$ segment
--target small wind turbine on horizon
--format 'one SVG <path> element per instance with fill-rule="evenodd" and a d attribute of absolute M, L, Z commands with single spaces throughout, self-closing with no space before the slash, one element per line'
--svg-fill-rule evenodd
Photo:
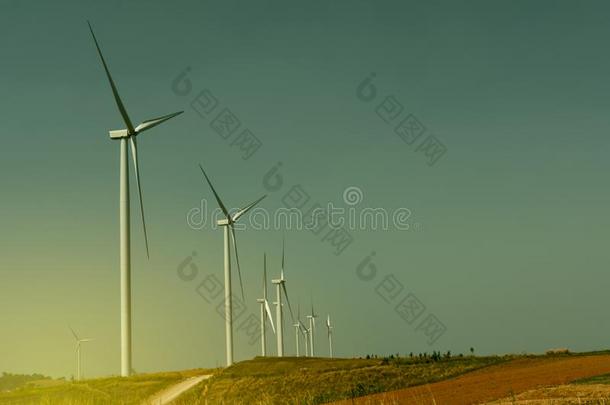
<path fill-rule="evenodd" d="M 227 366 L 233 365 L 233 330 L 232 307 L 231 266 L 230 256 L 231 250 L 231 241 L 234 249 L 240 285 L 242 300 L 244 300 L 244 296 L 242 279 L 236 239 L 234 225 L 237 220 L 264 199 L 267 195 L 264 195 L 252 203 L 239 210 L 235 214 L 231 214 L 223 203 L 202 166 L 199 166 L 207 182 L 211 189 L 220 208 L 224 214 L 225 218 L 217 221 L 217 225 L 224 227 L 224 267 L 225 291 L 226 351 Z"/>
<path fill-rule="evenodd" d="M 265 357 L 266 355 L 266 324 L 267 318 L 271 325 L 274 335 L 276 333 L 275 328 L 273 323 L 273 319 L 267 298 L 267 284 L 266 261 L 266 254 L 264 254 L 263 267 L 263 298 L 257 299 L 257 301 L 261 306 L 260 310 L 261 312 L 261 332 L 262 356 Z"/>
<path fill-rule="evenodd" d="M 293 314 L 285 285 L 286 281 L 284 277 L 285 257 L 285 242 L 283 238 L 282 243 L 282 256 L 280 278 L 272 280 L 272 284 L 276 284 L 276 295 L 277 293 L 276 309 L 277 339 L 277 357 L 283 357 L 284 353 L 283 334 L 283 322 L 282 299 L 282 290 L 287 301 L 291 317 L 294 320 Z"/>
<path fill-rule="evenodd" d="M 300 338 L 299 334 L 303 332 L 301 331 L 300 310 L 300 305 L 298 302 L 297 307 L 297 318 L 293 324 L 293 326 L 295 329 L 295 335 L 296 353 L 296 357 L 300 357 Z"/>
<path fill-rule="evenodd" d="M 83 338 L 85 339 L 79 338 L 79 337 L 74 330 L 70 327 L 70 329 L 76 341 L 76 346 L 77 368 L 77 376 L 76 378 L 79 382 L 82 378 L 82 363 L 81 348 L 81 344 L 85 342 L 89 342 L 93 340 L 94 339 L 88 338 Z"/>
<path fill-rule="evenodd" d="M 300 304 L 298 305 L 297 322 L 295 325 L 298 325 L 297 340 L 297 354 L 298 352 L 298 332 L 302 333 L 304 338 L 305 348 L 305 352 L 304 356 L 307 357 L 309 356 L 309 331 L 302 321 L 301 322 L 300 308 Z"/>
<path fill-rule="evenodd" d="M 304 337 L 305 345 L 305 357 L 311 356 L 310 355 L 309 350 L 309 331 L 304 324 L 300 321 L 300 317 L 299 319 L 300 329 Z"/>
<path fill-rule="evenodd" d="M 330 358 L 333 358 L 333 353 L 332 336 L 332 332 L 334 328 L 331 325 L 330 316 L 328 313 L 326 323 L 328 340 L 329 342 L 329 352 Z"/>
<path fill-rule="evenodd" d="M 308 320 L 309 318 L 309 328 L 310 348 L 310 352 L 311 358 L 315 356 L 314 344 L 315 324 L 315 318 L 319 317 L 317 316 L 314 311 L 313 300 L 312 301 L 311 310 L 311 314 L 306 316 Z"/>
<path fill-rule="evenodd" d="M 114 130 L 108 131 L 111 139 L 120 141 L 120 194 L 119 198 L 120 212 L 120 258 L 121 334 L 121 376 L 129 376 L 132 371 L 131 292 L 131 246 L 130 223 L 130 204 L 129 181 L 128 140 L 130 145 L 134 165 L 136 185 L 138 192 L 143 231 L 147 257 L 149 258 L 149 249 L 143 205 L 142 192 L 138 159 L 136 138 L 140 133 L 156 126 L 182 113 L 182 111 L 144 121 L 135 128 L 120 97 L 90 23 L 88 22 L 89 28 L 113 94 L 117 106 L 127 129 Z"/>
<path fill-rule="evenodd" d="M 305 357 L 311 356 L 311 352 L 309 350 L 309 328 L 308 330 L 304 323 L 299 320 L 299 322 L 301 325 L 301 332 L 303 332 L 303 336 L 305 339 Z"/>

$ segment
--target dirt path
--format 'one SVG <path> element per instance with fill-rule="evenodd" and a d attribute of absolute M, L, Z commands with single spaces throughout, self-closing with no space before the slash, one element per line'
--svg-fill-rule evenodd
<path fill-rule="evenodd" d="M 335 404 L 374 404 L 457 405 L 478 404 L 516 395 L 525 391 L 545 386 L 565 384 L 578 379 L 603 374 L 610 373 L 610 355 L 595 355 L 593 356 L 556 357 L 529 359 L 521 359 L 471 372 L 456 378 L 422 386 L 415 387 L 368 396 L 346 401 L 340 401 Z"/>
<path fill-rule="evenodd" d="M 203 375 L 191 377 L 160 392 L 156 394 L 152 397 L 145 401 L 143 405 L 165 405 L 176 399 L 180 395 L 200 382 L 211 377 L 211 375 Z"/>

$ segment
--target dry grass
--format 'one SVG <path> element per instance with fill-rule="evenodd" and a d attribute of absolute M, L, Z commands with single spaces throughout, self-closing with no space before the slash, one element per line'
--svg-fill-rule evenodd
<path fill-rule="evenodd" d="M 412 386 L 456 376 L 472 370 L 506 361 L 513 357 L 468 357 L 447 359 L 436 362 L 420 362 L 404 359 L 385 361 L 378 359 L 337 359 L 315 358 L 259 358 L 239 363 L 222 371 L 187 392 L 176 401 L 175 405 L 220 404 L 317 404 Z"/>
<path fill-rule="evenodd" d="M 567 405 L 577 404 L 590 405 L 610 405 L 610 385 L 602 384 L 589 384 L 585 385 L 577 384 L 569 384 L 526 391 L 526 392 L 496 401 L 488 403 L 488 405 Z"/>
<path fill-rule="evenodd" d="M 0 404 L 21 405 L 32 405 L 36 404 L 49 405 L 107 405 L 111 404 L 130 405 L 139 404 L 155 393 L 194 375 L 204 374 L 208 371 L 198 369 L 179 372 L 168 372 L 138 375 L 126 378 L 116 377 L 93 379 L 76 382 L 69 382 L 61 380 L 45 380 L 43 384 L 30 384 L 25 387 L 10 392 L 0 393 Z"/>
<path fill-rule="evenodd" d="M 385 403 L 401 403 L 435 405 L 465 405 L 495 402 L 503 404 L 548 404 L 553 403 L 562 404 L 582 403 L 595 404 L 608 402 L 610 395 L 610 386 L 603 384 L 593 385 L 597 381 L 610 381 L 609 376 L 599 376 L 610 372 L 610 354 L 602 354 L 541 356 L 522 358 L 462 375 L 456 378 L 399 390 L 358 398 L 352 401 L 340 402 L 347 405 L 358 404 L 363 405 Z M 571 384 L 577 380 L 581 384 Z"/>

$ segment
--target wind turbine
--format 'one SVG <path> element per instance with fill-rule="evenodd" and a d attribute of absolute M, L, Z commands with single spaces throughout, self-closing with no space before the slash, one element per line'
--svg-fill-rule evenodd
<path fill-rule="evenodd" d="M 313 302 L 312 303 L 311 310 L 311 314 L 306 316 L 309 320 L 309 329 L 310 347 L 310 351 L 311 357 L 315 356 L 314 344 L 315 322 L 315 318 L 319 317 L 317 316 L 314 311 Z"/>
<path fill-rule="evenodd" d="M 277 353 L 278 357 L 283 357 L 284 353 L 283 336 L 283 322 L 282 299 L 282 289 L 287 301 L 292 319 L 294 320 L 293 314 L 287 292 L 285 284 L 286 281 L 284 277 L 285 255 L 285 244 L 283 238 L 282 243 L 282 257 L 280 278 L 272 280 L 272 283 L 276 285 L 277 300 L 276 305 L 277 305 L 276 312 L 276 322 L 278 326 L 277 331 Z"/>
<path fill-rule="evenodd" d="M 301 321 L 299 320 L 300 325 L 300 329 L 304 336 L 305 346 L 305 357 L 309 356 L 309 331 Z"/>
<path fill-rule="evenodd" d="M 328 339 L 329 343 L 329 350 L 330 358 L 333 358 L 333 354 L 332 337 L 332 330 L 334 329 L 331 325 L 330 319 L 330 315 L 328 313 L 326 323 Z"/>
<path fill-rule="evenodd" d="M 70 327 L 70 329 L 76 341 L 76 346 L 77 368 L 77 380 L 81 380 L 82 378 L 82 369 L 81 362 L 82 364 L 81 351 L 81 344 L 84 342 L 89 342 L 93 340 L 93 339 L 88 338 L 82 339 L 76 334 L 74 330 Z"/>
<path fill-rule="evenodd" d="M 262 357 L 266 356 L 266 320 L 269 319 L 272 329 L 275 335 L 275 328 L 273 323 L 273 319 L 267 298 L 267 284 L 266 261 L 266 254 L 264 254 L 264 263 L 263 286 L 263 298 L 257 300 L 261 305 L 260 312 L 261 310 L 261 327 Z"/>
<path fill-rule="evenodd" d="M 297 317 L 297 322 L 293 325 L 297 331 L 296 330 L 297 336 L 297 358 L 299 355 L 299 343 L 298 332 L 302 333 L 304 337 L 305 347 L 305 357 L 309 356 L 309 332 L 308 330 L 301 320 L 300 313 L 300 304 L 298 304 Z"/>
<path fill-rule="evenodd" d="M 199 165 L 204 176 L 213 193 L 218 204 L 225 216 L 225 218 L 217 221 L 217 224 L 224 227 L 224 267 L 225 289 L 225 309 L 226 331 L 226 350 L 227 366 L 233 365 L 233 340 L 232 309 L 231 272 L 230 254 L 231 250 L 231 240 L 234 246 L 237 267 L 238 271 L 242 300 L 244 299 L 243 287 L 236 239 L 234 225 L 237 220 L 267 196 L 264 195 L 252 203 L 239 210 L 234 214 L 230 214 L 218 195 L 209 178 L 201 165 Z M 231 235 L 231 239 L 229 239 L 229 231 Z"/>
<path fill-rule="evenodd" d="M 111 139 L 120 141 L 120 248 L 121 316 L 121 376 L 130 376 L 132 369 L 131 299 L 131 257 L 129 179 L 128 170 L 128 140 L 131 146 L 131 150 L 135 172 L 136 185 L 138 192 L 144 238 L 147 256 L 149 259 L 149 250 L 144 213 L 137 149 L 136 137 L 142 132 L 152 128 L 182 113 L 182 111 L 144 121 L 134 128 L 120 97 L 90 23 L 88 22 L 89 27 L 119 111 L 127 128 L 108 131 Z"/>
<path fill-rule="evenodd" d="M 301 329 L 300 312 L 300 304 L 297 304 L 297 318 L 293 326 L 295 329 L 296 349 L 296 357 L 300 357 L 299 344 L 300 339 L 298 334 L 302 333 Z"/>

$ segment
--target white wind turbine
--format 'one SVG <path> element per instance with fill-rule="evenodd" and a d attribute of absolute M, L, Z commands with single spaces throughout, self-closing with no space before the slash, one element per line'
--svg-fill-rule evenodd
<path fill-rule="evenodd" d="M 277 330 L 277 353 L 278 357 L 283 357 L 284 353 L 283 334 L 283 322 L 282 299 L 282 290 L 287 301 L 292 319 L 294 319 L 285 284 L 286 281 L 284 277 L 285 255 L 285 244 L 283 238 L 282 251 L 282 257 L 280 278 L 272 280 L 272 283 L 276 285 L 277 300 L 275 304 L 277 305 L 276 310 L 276 324 L 278 325 Z"/>
<path fill-rule="evenodd" d="M 76 341 L 76 346 L 77 368 L 77 380 L 81 380 L 82 378 L 82 363 L 81 348 L 81 344 L 85 342 L 89 342 L 93 340 L 94 339 L 88 338 L 82 339 L 76 334 L 74 330 L 70 327 L 70 329 Z"/>
<path fill-rule="evenodd" d="M 306 357 L 309 356 L 309 331 L 306 326 L 305 326 L 301 320 L 300 313 L 300 304 L 298 305 L 297 318 L 297 322 L 294 326 L 298 325 L 298 330 L 297 335 L 299 331 L 303 334 L 305 345 L 305 352 L 304 356 Z M 297 337 L 297 354 L 298 352 L 298 335 Z"/>
<path fill-rule="evenodd" d="M 231 272 L 230 251 L 231 253 L 231 241 L 233 243 L 241 291 L 242 300 L 244 300 L 244 296 L 238 252 L 236 239 L 234 225 L 238 219 L 266 197 L 265 195 L 243 208 L 239 210 L 234 214 L 230 214 L 217 193 L 206 173 L 200 164 L 201 170 L 216 199 L 218 204 L 226 218 L 217 221 L 218 225 L 224 227 L 224 267 L 225 289 L 225 309 L 226 331 L 226 350 L 227 366 L 233 365 L 233 338 L 232 305 Z"/>
<path fill-rule="evenodd" d="M 306 316 L 308 320 L 309 318 L 309 328 L 310 348 L 310 352 L 311 358 L 315 356 L 314 344 L 315 324 L 315 318 L 319 317 L 317 316 L 314 311 L 313 302 L 312 303 L 311 310 L 311 314 Z"/>
<path fill-rule="evenodd" d="M 303 323 L 302 323 L 299 318 L 300 329 L 304 336 L 305 346 L 305 357 L 310 356 L 309 349 L 309 337 L 310 333 L 309 331 Z"/>
<path fill-rule="evenodd" d="M 130 144 L 135 172 L 136 186 L 138 190 L 139 202 L 147 257 L 149 257 L 149 251 L 143 205 L 140 175 L 138 161 L 136 137 L 142 132 L 152 128 L 182 113 L 182 111 L 144 121 L 135 128 L 129 117 L 108 68 L 92 28 L 88 22 L 94 41 L 112 91 L 118 109 L 127 128 L 125 129 L 109 131 L 110 138 L 120 141 L 120 246 L 121 318 L 121 376 L 129 376 L 132 370 L 131 298 L 131 265 L 129 177 L 128 172 L 128 140 Z"/>
<path fill-rule="evenodd" d="M 329 350 L 330 358 L 333 358 L 333 354 L 332 337 L 332 332 L 334 328 L 331 325 L 330 316 L 328 313 L 326 323 L 328 339 L 329 343 Z"/>
<path fill-rule="evenodd" d="M 300 357 L 300 346 L 299 348 L 300 339 L 299 334 L 303 332 L 301 331 L 300 310 L 300 304 L 297 304 L 297 318 L 295 322 L 294 321 L 293 326 L 295 329 L 295 335 L 296 353 L 296 357 Z M 304 355 L 307 356 L 307 353 Z"/>
<path fill-rule="evenodd" d="M 262 357 L 266 356 L 266 322 L 267 318 L 270 321 L 272 329 L 275 335 L 275 328 L 273 323 L 273 319 L 267 298 L 267 284 L 266 261 L 266 254 L 264 254 L 264 262 L 263 285 L 263 298 L 257 299 L 257 301 L 261 306 L 260 310 L 261 312 L 261 331 Z"/>

